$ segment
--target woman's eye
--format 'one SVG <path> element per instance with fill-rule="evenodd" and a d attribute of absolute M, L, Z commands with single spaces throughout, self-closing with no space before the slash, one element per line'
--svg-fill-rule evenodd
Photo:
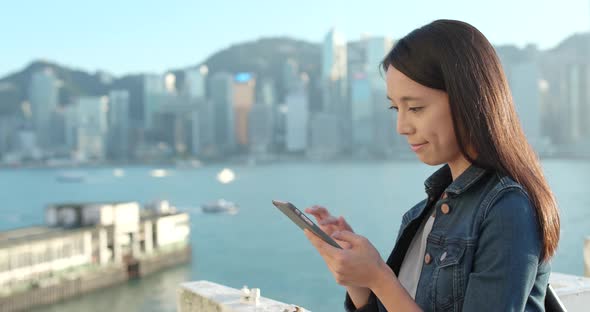
<path fill-rule="evenodd" d="M 412 107 L 408 109 L 411 111 L 416 112 L 417 112 L 421 110 L 423 108 L 421 107 Z"/>
<path fill-rule="evenodd" d="M 390 110 L 395 109 L 393 110 L 398 111 L 398 107 L 394 106 L 390 106 L 389 108 Z"/>

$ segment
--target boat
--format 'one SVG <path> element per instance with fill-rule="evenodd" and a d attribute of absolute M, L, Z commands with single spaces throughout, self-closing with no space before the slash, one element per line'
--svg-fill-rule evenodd
<path fill-rule="evenodd" d="M 232 169 L 226 168 L 222 169 L 217 175 L 217 179 L 220 183 L 225 184 L 227 184 L 233 182 L 235 179 L 235 174 Z"/>
<path fill-rule="evenodd" d="M 238 211 L 238 206 L 234 203 L 223 199 L 219 199 L 219 200 L 209 203 L 201 205 L 201 208 L 203 212 L 208 213 L 219 213 L 236 214 Z"/>
<path fill-rule="evenodd" d="M 71 183 L 80 183 L 85 181 L 86 179 L 86 173 L 82 172 L 74 171 L 66 171 L 68 172 L 63 172 L 59 173 L 56 177 L 56 180 L 60 182 Z"/>
<path fill-rule="evenodd" d="M 150 171 L 150 175 L 155 178 L 163 178 L 169 176 L 169 172 L 167 170 L 163 169 L 155 169 Z"/>

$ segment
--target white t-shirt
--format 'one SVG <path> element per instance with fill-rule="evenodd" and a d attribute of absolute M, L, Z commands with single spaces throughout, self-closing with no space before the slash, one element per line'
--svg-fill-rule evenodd
<path fill-rule="evenodd" d="M 413 299 L 415 299 L 416 292 L 424 261 L 427 238 L 432 228 L 432 226 L 435 218 L 434 213 L 422 223 L 411 242 L 402 264 L 397 278 Z"/>

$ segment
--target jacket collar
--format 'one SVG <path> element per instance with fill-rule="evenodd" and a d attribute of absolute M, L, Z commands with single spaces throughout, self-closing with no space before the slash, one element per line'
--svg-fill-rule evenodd
<path fill-rule="evenodd" d="M 444 191 L 458 195 L 469 189 L 474 184 L 486 173 L 485 169 L 476 166 L 472 164 L 458 177 L 453 182 L 450 167 L 446 164 L 435 172 L 424 182 L 426 193 L 431 197 L 437 198 Z"/>

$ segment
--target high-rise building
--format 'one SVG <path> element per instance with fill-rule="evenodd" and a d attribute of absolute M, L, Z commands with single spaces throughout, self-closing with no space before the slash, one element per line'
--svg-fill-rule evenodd
<path fill-rule="evenodd" d="M 349 148 L 352 142 L 352 133 L 350 107 L 348 96 L 347 67 L 347 46 L 344 37 L 333 28 L 325 36 L 322 49 L 322 73 L 321 71 L 322 88 L 323 112 L 331 114 L 337 119 L 336 125 L 336 129 L 331 130 L 330 133 L 337 133 L 341 137 L 333 143 L 338 142 L 339 146 L 333 146 L 338 150 L 345 150 Z"/>
<path fill-rule="evenodd" d="M 406 140 L 396 133 L 397 114 L 387 109 L 388 106 L 387 101 L 386 86 L 383 73 L 380 67 L 381 63 L 394 44 L 392 39 L 385 37 L 370 37 L 367 40 L 366 63 L 367 61 L 366 72 L 371 90 L 371 110 L 373 127 L 372 132 L 373 139 L 372 146 L 373 154 L 379 157 L 385 157 L 400 156 L 400 154 L 408 151 Z"/>
<path fill-rule="evenodd" d="M 29 101 L 31 105 L 32 116 L 33 124 L 37 138 L 37 142 L 42 148 L 47 149 L 52 147 L 53 128 L 51 125 L 52 115 L 57 108 L 59 96 L 59 83 L 56 76 L 51 68 L 46 68 L 43 70 L 33 73 L 29 90 Z"/>
<path fill-rule="evenodd" d="M 175 94 L 177 93 L 176 82 L 176 76 L 172 73 L 167 73 L 164 77 L 164 84 L 166 92 L 166 93 L 171 94 Z"/>
<path fill-rule="evenodd" d="M 541 80 L 541 73 L 539 63 L 537 59 L 538 52 L 534 46 L 530 46 L 523 50 L 510 46 L 498 47 L 496 49 L 499 56 L 507 79 L 510 87 L 515 108 L 528 141 L 538 152 L 543 153 L 545 148 L 541 128 L 542 119 L 541 114 L 541 90 L 539 84 Z"/>
<path fill-rule="evenodd" d="M 287 110 L 286 119 L 286 149 L 290 152 L 303 152 L 308 149 L 308 145 L 309 128 L 308 124 L 309 120 L 309 107 L 307 90 L 308 78 L 306 74 L 302 74 L 299 79 L 299 83 L 295 85 L 294 89 L 287 94 L 285 101 Z"/>
<path fill-rule="evenodd" d="M 352 113 L 352 123 L 353 143 L 354 149 L 357 153 L 368 154 L 374 143 L 373 129 L 374 125 L 373 116 L 373 108 L 371 104 L 372 96 L 370 81 L 365 73 L 361 72 L 357 73 L 354 73 L 351 78 L 351 97 L 350 97 Z"/>
<path fill-rule="evenodd" d="M 235 123 L 233 101 L 233 78 L 231 74 L 222 72 L 219 72 L 212 75 L 210 82 L 210 96 L 213 119 L 214 141 L 220 153 L 234 151 L 236 146 L 235 133 Z"/>
<path fill-rule="evenodd" d="M 367 55 L 368 41 L 370 37 L 363 35 L 360 40 L 356 41 L 352 41 L 348 42 L 347 47 L 347 76 L 350 80 L 354 74 L 359 73 L 366 73 L 368 69 L 369 64 L 367 61 Z"/>
<path fill-rule="evenodd" d="M 208 66 L 203 65 L 196 69 L 190 69 L 185 71 L 185 89 L 190 98 L 200 99 L 205 98 L 206 94 L 206 81 L 208 73 Z"/>
<path fill-rule="evenodd" d="M 273 83 L 268 80 L 262 82 L 259 93 L 257 93 L 255 104 L 250 112 L 249 123 L 249 134 L 250 152 L 254 155 L 263 155 L 269 152 L 269 149 L 272 142 L 273 128 L 273 111 L 275 104 L 275 100 Z"/>
<path fill-rule="evenodd" d="M 108 128 L 107 111 L 108 113 L 108 97 L 104 96 L 102 97 L 79 97 L 77 107 L 78 122 L 77 133 L 77 151 L 81 159 L 92 160 L 103 160 L 106 153 L 105 144 Z"/>
<path fill-rule="evenodd" d="M 154 128 L 154 122 L 153 122 L 155 113 L 159 111 L 163 105 L 166 95 L 166 90 L 164 82 L 164 78 L 160 75 L 154 74 L 149 74 L 144 76 L 143 89 L 143 115 L 144 129 L 148 130 Z"/>
<path fill-rule="evenodd" d="M 237 138 L 237 143 L 243 147 L 248 147 L 248 131 L 249 127 L 248 125 L 250 113 L 255 101 L 256 79 L 252 73 L 239 73 L 234 76 L 233 91 L 233 103 L 235 111 L 236 121 L 235 126 Z"/>
<path fill-rule="evenodd" d="M 118 160 L 128 160 L 130 156 L 130 151 L 129 147 L 130 139 L 130 135 L 129 92 L 126 90 L 114 90 L 109 93 L 109 99 L 108 120 L 109 124 L 108 147 L 108 153 L 110 158 Z"/>
<path fill-rule="evenodd" d="M 389 38 L 385 37 L 372 37 L 367 39 L 367 49 L 365 54 L 367 63 L 366 70 L 367 75 L 372 87 L 372 89 L 383 86 L 385 82 L 381 72 L 380 65 L 383 60 L 387 54 L 391 49 L 393 45 L 393 41 Z"/>
<path fill-rule="evenodd" d="M 341 152 L 339 140 L 342 138 L 338 131 L 339 119 L 336 114 L 325 112 L 312 114 L 310 120 L 310 141 L 309 147 L 306 152 L 309 158 L 315 160 L 327 160 L 337 158 Z"/>
<path fill-rule="evenodd" d="M 564 135 L 567 141 L 572 144 L 580 143 L 587 138 L 590 133 L 590 127 L 588 124 L 590 108 L 588 108 L 590 101 L 590 93 L 587 88 L 590 87 L 589 70 L 590 64 L 586 63 L 580 63 L 576 64 L 565 64 L 562 79 L 564 86 L 564 96 L 563 100 L 565 104 L 560 115 L 563 121 L 568 121 L 562 124 L 564 129 Z"/>
<path fill-rule="evenodd" d="M 407 144 L 407 139 L 396 132 L 397 114 L 395 111 L 388 109 L 389 105 L 388 103 L 385 85 L 380 88 L 374 88 L 372 91 L 372 110 L 374 127 L 373 128 L 373 135 L 374 139 L 373 148 L 373 154 L 379 158 L 402 157 L 407 157 L 411 152 Z"/>
<path fill-rule="evenodd" d="M 299 67 L 297 62 L 293 59 L 290 58 L 286 60 L 283 66 L 283 77 L 282 75 L 284 89 L 287 92 L 297 89 L 298 85 L 299 77 Z"/>
<path fill-rule="evenodd" d="M 584 34 L 571 36 L 556 47 L 548 51 L 543 52 L 540 58 L 541 79 L 539 83 L 541 102 L 541 135 L 550 137 L 551 143 L 555 153 L 567 155 L 581 155 L 586 156 L 590 155 L 590 143 L 587 139 L 590 135 L 590 110 L 590 60 L 588 56 L 590 49 L 590 36 Z"/>
<path fill-rule="evenodd" d="M 0 115 L 0 159 L 2 155 L 3 155 L 13 151 L 15 138 L 19 122 L 17 117 L 13 115 Z"/>

